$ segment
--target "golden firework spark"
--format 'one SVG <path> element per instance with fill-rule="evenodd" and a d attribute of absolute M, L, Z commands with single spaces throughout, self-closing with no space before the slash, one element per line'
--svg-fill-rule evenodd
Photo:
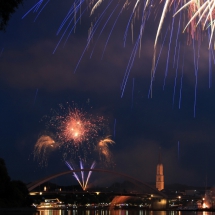
<path fill-rule="evenodd" d="M 115 143 L 112 139 L 111 140 L 109 136 L 103 139 L 98 142 L 97 149 L 101 158 L 104 157 L 105 159 L 108 163 L 110 162 L 112 158 L 112 154 L 110 150 L 109 149 L 109 145 L 111 145 Z"/>
<path fill-rule="evenodd" d="M 43 165 L 47 165 L 47 159 L 48 149 L 53 148 L 55 148 L 55 142 L 51 137 L 46 135 L 41 135 L 43 136 L 40 136 L 36 143 L 34 147 L 34 159 L 36 159 L 38 160 L 40 165 L 43 166 Z"/>

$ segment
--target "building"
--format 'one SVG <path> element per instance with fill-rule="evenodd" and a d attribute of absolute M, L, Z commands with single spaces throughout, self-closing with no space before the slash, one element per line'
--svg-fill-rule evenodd
<path fill-rule="evenodd" d="M 156 172 L 156 188 L 160 191 L 164 189 L 164 179 L 163 168 L 163 164 L 161 162 L 161 153 L 159 150 L 159 157 Z"/>

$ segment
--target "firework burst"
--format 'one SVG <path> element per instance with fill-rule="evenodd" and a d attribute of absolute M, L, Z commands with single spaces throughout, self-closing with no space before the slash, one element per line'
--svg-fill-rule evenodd
<path fill-rule="evenodd" d="M 60 123 L 60 133 L 58 133 L 60 138 L 65 142 L 70 142 L 72 141 L 76 146 L 83 143 L 84 142 L 88 141 L 91 137 L 93 137 L 97 136 L 97 132 L 98 127 L 96 123 L 97 122 L 101 122 L 103 118 L 99 118 L 98 121 L 95 120 L 91 118 L 87 118 L 86 114 L 77 109 L 73 109 L 75 110 L 69 110 L 69 111 L 68 115 L 64 117 L 60 117 L 61 122 Z"/>
<path fill-rule="evenodd" d="M 184 31 L 190 26 L 192 37 L 193 38 L 194 38 L 194 34 L 196 29 L 199 24 L 204 31 L 210 27 L 210 33 L 211 31 L 209 42 L 209 46 L 210 46 L 214 35 L 215 23 L 215 1 L 213 0 L 189 0 L 176 12 L 174 16 L 178 13 L 186 8 L 187 8 L 188 12 L 188 16 L 189 20 L 187 24 L 184 29 Z"/>
<path fill-rule="evenodd" d="M 112 160 L 112 155 L 109 149 L 109 145 L 111 145 L 115 142 L 108 136 L 102 139 L 101 136 L 105 133 L 104 130 L 105 126 L 104 123 L 105 121 L 103 117 L 96 117 L 86 113 L 79 109 L 70 107 L 66 108 L 60 104 L 60 111 L 53 110 L 51 111 L 55 114 L 49 118 L 47 125 L 48 129 L 54 129 L 56 134 L 55 138 L 58 144 L 49 136 L 43 135 L 39 138 L 34 148 L 34 157 L 38 160 L 40 165 L 45 164 L 47 165 L 47 161 L 48 157 L 47 155 L 48 149 L 53 148 L 63 149 L 63 156 L 66 164 L 70 170 L 76 170 L 72 164 L 76 162 L 70 162 L 66 161 L 69 154 L 73 161 L 78 159 L 80 165 L 80 170 L 84 169 L 83 163 L 85 162 L 89 163 L 89 160 L 94 159 L 99 156 L 98 160 L 105 164 L 109 163 L 110 164 Z M 73 172 L 73 175 L 80 185 L 84 191 L 87 189 L 88 184 L 92 171 L 89 171 L 85 177 L 84 171 L 80 171 L 80 174 Z M 95 161 L 93 161 L 90 167 L 90 170 L 95 167 Z"/>
<path fill-rule="evenodd" d="M 80 109 L 76 107 L 72 108 L 71 106 L 65 107 L 62 105 L 60 105 L 60 110 L 52 110 L 51 116 L 45 116 L 47 129 L 54 134 L 54 141 L 50 136 L 44 135 L 40 137 L 35 145 L 34 150 L 34 157 L 42 163 L 47 162 L 47 156 L 50 149 L 59 149 L 63 154 L 63 158 L 64 160 L 72 158 L 74 160 L 82 161 L 93 160 L 101 161 L 105 163 L 110 163 L 112 157 L 108 146 L 114 143 L 109 136 L 103 138 L 107 131 L 107 125 L 105 124 L 106 120 L 101 116 L 94 116 L 85 112 Z"/>
<path fill-rule="evenodd" d="M 104 118 L 99 116 L 93 116 L 77 108 L 72 108 L 70 107 L 66 108 L 62 107 L 60 111 L 64 112 L 60 115 L 55 116 L 51 118 L 50 125 L 53 126 L 56 131 L 56 137 L 60 143 L 60 147 L 67 153 L 72 153 L 72 154 L 82 158 L 87 158 L 93 150 L 95 146 L 95 143 L 101 132 L 105 127 L 104 122 Z"/>

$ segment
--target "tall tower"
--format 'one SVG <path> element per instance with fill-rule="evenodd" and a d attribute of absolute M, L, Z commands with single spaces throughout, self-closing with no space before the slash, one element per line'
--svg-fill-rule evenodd
<path fill-rule="evenodd" d="M 157 166 L 156 177 L 156 188 L 160 191 L 164 189 L 164 179 L 163 168 L 163 164 L 161 162 L 161 150 L 159 150 L 159 157 Z"/>

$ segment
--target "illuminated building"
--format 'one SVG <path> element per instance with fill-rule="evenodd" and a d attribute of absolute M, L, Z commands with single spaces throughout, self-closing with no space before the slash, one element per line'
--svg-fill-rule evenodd
<path fill-rule="evenodd" d="M 164 189 L 164 179 L 163 168 L 163 164 L 161 162 L 161 153 L 159 150 L 159 158 L 156 171 L 156 188 L 160 191 Z"/>

